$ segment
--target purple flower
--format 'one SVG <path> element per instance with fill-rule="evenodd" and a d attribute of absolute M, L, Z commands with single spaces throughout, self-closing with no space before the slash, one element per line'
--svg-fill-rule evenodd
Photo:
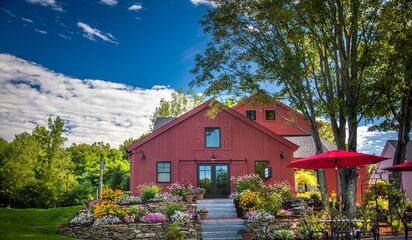
<path fill-rule="evenodd" d="M 121 223 L 121 220 L 116 216 L 107 215 L 101 218 L 97 219 L 96 220 L 93 225 L 111 224 L 117 223 Z"/>
<path fill-rule="evenodd" d="M 160 213 L 148 213 L 148 214 L 140 218 L 140 221 L 143 222 L 148 223 L 163 222 L 167 222 L 168 220 L 168 218 L 164 215 Z"/>
<path fill-rule="evenodd" d="M 89 224 L 93 223 L 93 215 L 91 214 L 89 209 L 88 209 L 84 211 L 80 211 L 79 214 L 70 221 L 70 225 L 72 226 L 89 225 Z"/>

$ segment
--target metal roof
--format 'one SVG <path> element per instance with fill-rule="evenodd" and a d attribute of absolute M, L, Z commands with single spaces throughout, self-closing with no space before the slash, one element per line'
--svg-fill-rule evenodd
<path fill-rule="evenodd" d="M 160 128 L 170 122 L 174 120 L 175 119 L 177 118 L 175 117 L 158 117 L 155 122 L 154 125 L 153 131 L 154 131 Z"/>
<path fill-rule="evenodd" d="M 315 155 L 316 153 L 316 148 L 314 140 L 312 136 L 285 136 L 283 137 L 290 141 L 299 146 L 298 150 L 294 152 L 294 158 L 304 158 Z M 336 146 L 328 141 L 323 139 L 321 139 L 323 148 L 323 152 L 329 151 L 332 150 L 336 150 Z"/>

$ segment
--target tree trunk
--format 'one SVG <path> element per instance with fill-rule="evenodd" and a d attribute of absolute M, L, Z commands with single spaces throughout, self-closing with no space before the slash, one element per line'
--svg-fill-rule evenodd
<path fill-rule="evenodd" d="M 326 207 L 328 206 L 328 196 L 327 185 L 325 169 L 317 169 L 316 174 L 317 172 L 317 177 L 319 188 L 321 194 L 321 198 L 323 206 Z M 314 114 L 311 114 L 310 119 L 310 124 L 312 132 L 312 136 L 314 140 L 316 149 L 316 154 L 324 153 L 323 152 L 323 148 L 321 140 L 317 123 Z M 309 102 L 312 103 L 310 107 L 310 111 L 314 112 L 313 102 Z"/>
<path fill-rule="evenodd" d="M 349 168 L 345 168 L 340 170 L 341 189 L 342 201 L 345 211 L 354 212 L 356 211 L 356 204 L 357 182 L 357 177 L 358 175 L 356 167 L 351 167 Z M 352 112 L 348 119 L 348 127 L 349 131 L 348 142 L 348 151 L 357 152 L 357 137 L 358 121 L 355 112 Z"/>
<path fill-rule="evenodd" d="M 395 154 L 394 153 L 393 165 L 404 163 L 406 159 L 406 155 L 407 145 L 409 141 L 409 136 L 411 128 L 412 114 L 412 83 L 409 87 L 405 92 L 405 94 L 402 100 L 402 104 L 401 108 L 400 117 L 398 120 L 399 123 L 398 138 Z M 391 175 L 391 181 L 397 183 L 402 183 L 402 176 L 401 172 L 392 172 Z"/>
<path fill-rule="evenodd" d="M 324 206 L 327 206 L 328 200 L 328 196 L 327 185 L 325 169 L 317 169 L 317 177 L 319 188 L 321 194 L 322 202 Z M 322 144 L 319 133 L 318 129 L 316 128 L 312 135 L 313 136 L 316 148 L 316 154 L 318 154 L 323 153 L 323 149 Z"/>

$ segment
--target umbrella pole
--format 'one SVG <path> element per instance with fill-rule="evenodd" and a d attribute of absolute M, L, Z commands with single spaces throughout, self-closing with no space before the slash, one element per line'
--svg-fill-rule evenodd
<path fill-rule="evenodd" d="M 341 202 L 342 200 L 340 192 L 341 192 L 340 189 L 340 182 L 339 177 L 338 168 L 339 167 L 335 166 L 336 181 L 336 185 L 337 195 L 338 201 L 339 211 L 341 211 Z"/>

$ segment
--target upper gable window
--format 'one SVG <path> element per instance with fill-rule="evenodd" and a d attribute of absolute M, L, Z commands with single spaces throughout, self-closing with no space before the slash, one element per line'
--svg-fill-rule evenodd
<path fill-rule="evenodd" d="M 246 110 L 246 117 L 252 120 L 256 120 L 256 110 Z"/>
<path fill-rule="evenodd" d="M 220 128 L 205 128 L 205 147 L 208 148 L 219 148 L 221 147 L 220 140 Z"/>
<path fill-rule="evenodd" d="M 276 111 L 274 110 L 266 110 L 265 113 L 265 120 L 275 120 L 276 118 Z"/>

